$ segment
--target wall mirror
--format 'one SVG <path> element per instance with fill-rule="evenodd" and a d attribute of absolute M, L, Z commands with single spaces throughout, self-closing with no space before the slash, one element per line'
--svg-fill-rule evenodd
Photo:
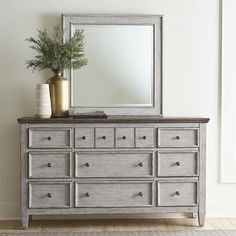
<path fill-rule="evenodd" d="M 85 54 L 88 61 L 88 65 L 78 70 L 64 70 L 65 77 L 70 78 L 70 109 L 77 112 L 85 111 L 103 110 L 109 115 L 162 115 L 162 73 L 161 69 L 162 63 L 162 17 L 154 15 L 63 15 L 63 27 L 65 30 L 65 40 L 70 38 L 77 29 L 84 29 Z"/>

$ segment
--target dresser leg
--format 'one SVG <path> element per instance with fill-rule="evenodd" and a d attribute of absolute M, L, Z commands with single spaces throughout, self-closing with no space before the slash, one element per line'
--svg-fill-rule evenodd
<path fill-rule="evenodd" d="M 28 229 L 29 216 L 27 213 L 26 215 L 22 215 L 22 228 L 24 229 Z"/>
<path fill-rule="evenodd" d="M 32 215 L 29 215 L 29 221 L 32 221 Z"/>
<path fill-rule="evenodd" d="M 198 218 L 199 226 L 202 227 L 204 226 L 205 218 L 205 213 L 199 212 L 198 214 Z"/>

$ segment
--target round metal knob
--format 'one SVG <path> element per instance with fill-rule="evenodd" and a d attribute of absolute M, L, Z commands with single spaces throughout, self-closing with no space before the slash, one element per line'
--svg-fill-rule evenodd
<path fill-rule="evenodd" d="M 126 136 L 123 136 L 122 139 L 126 140 Z"/>
<path fill-rule="evenodd" d="M 180 136 L 176 136 L 176 139 L 179 140 L 180 138 Z"/>
<path fill-rule="evenodd" d="M 143 167 L 143 163 L 141 161 L 138 165 L 138 166 Z"/>
<path fill-rule="evenodd" d="M 49 193 L 46 195 L 50 198 L 53 196 L 51 195 L 53 194 Z"/>
<path fill-rule="evenodd" d="M 90 167 L 89 163 L 88 162 L 86 163 L 85 164 L 86 167 Z"/>
<path fill-rule="evenodd" d="M 86 193 L 85 194 L 86 197 L 90 197 L 90 195 L 88 192 Z"/>
<path fill-rule="evenodd" d="M 104 136 L 101 138 L 105 140 L 106 138 L 106 136 Z"/>
<path fill-rule="evenodd" d="M 50 135 L 49 137 L 46 138 L 50 141 L 51 139 Z"/>
<path fill-rule="evenodd" d="M 142 194 L 144 193 L 140 192 L 139 191 L 138 196 L 142 197 L 144 195 Z"/>
<path fill-rule="evenodd" d="M 141 137 L 144 139 L 147 139 L 147 137 L 145 136 Z"/>
<path fill-rule="evenodd" d="M 82 139 L 85 140 L 86 140 L 86 136 L 82 136 Z"/>
<path fill-rule="evenodd" d="M 177 190 L 175 194 L 178 196 L 180 195 L 180 192 L 178 191 Z"/>
<path fill-rule="evenodd" d="M 52 164 L 50 163 L 47 164 L 48 167 L 52 167 Z"/>
<path fill-rule="evenodd" d="M 176 162 L 176 164 L 175 162 L 176 166 L 180 166 L 180 162 Z"/>

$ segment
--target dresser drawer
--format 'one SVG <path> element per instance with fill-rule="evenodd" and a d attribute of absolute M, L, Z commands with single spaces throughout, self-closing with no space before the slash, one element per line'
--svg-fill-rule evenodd
<path fill-rule="evenodd" d="M 133 148 L 134 146 L 134 128 L 116 128 L 116 147 L 119 148 L 124 148 L 128 147 Z"/>
<path fill-rule="evenodd" d="M 71 128 L 29 128 L 29 132 L 28 141 L 29 148 L 71 148 Z"/>
<path fill-rule="evenodd" d="M 153 184 L 150 182 L 124 182 L 120 183 L 76 183 L 76 207 L 151 207 L 153 204 L 153 200 L 152 196 L 153 190 Z"/>
<path fill-rule="evenodd" d="M 153 128 L 136 128 L 135 133 L 136 133 L 135 138 L 136 136 L 135 140 L 136 142 L 136 147 L 153 147 L 154 145 L 153 146 L 154 140 L 154 132 Z"/>
<path fill-rule="evenodd" d="M 199 130 L 196 128 L 184 128 L 186 129 L 180 128 L 159 128 L 158 131 L 158 146 L 161 147 L 198 147 L 199 145 L 199 133 L 198 135 Z"/>
<path fill-rule="evenodd" d="M 69 182 L 30 182 L 29 185 L 29 208 L 66 208 L 71 207 L 71 183 Z"/>
<path fill-rule="evenodd" d="M 31 152 L 29 153 L 28 162 L 28 169 L 29 167 L 28 173 L 29 173 L 28 177 L 31 178 L 70 178 L 71 176 L 71 154 L 68 152 Z"/>
<path fill-rule="evenodd" d="M 190 206 L 197 205 L 197 181 L 193 182 L 183 182 L 159 181 L 158 184 L 158 206 Z"/>
<path fill-rule="evenodd" d="M 95 142 L 94 137 L 95 129 L 93 128 L 75 128 L 75 148 L 94 148 Z"/>
<path fill-rule="evenodd" d="M 114 128 L 96 128 L 95 131 L 96 135 L 95 142 L 96 148 L 114 148 Z"/>
<path fill-rule="evenodd" d="M 95 177 L 153 177 L 153 152 L 139 152 L 107 152 L 78 152 L 75 154 L 76 162 L 76 172 L 75 174 L 77 178 Z"/>
<path fill-rule="evenodd" d="M 157 163 L 158 171 L 158 176 L 196 176 L 199 174 L 198 171 L 198 152 L 196 151 L 180 151 L 172 150 L 174 151 L 168 150 L 162 150 L 158 152 L 158 165 Z"/>

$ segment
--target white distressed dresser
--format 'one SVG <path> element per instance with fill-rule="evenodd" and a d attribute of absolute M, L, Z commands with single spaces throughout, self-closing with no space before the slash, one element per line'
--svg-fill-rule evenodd
<path fill-rule="evenodd" d="M 29 216 L 36 215 L 81 214 L 117 214 L 166 213 L 187 213 L 198 214 L 199 225 L 204 226 L 205 207 L 206 123 L 210 120 L 206 118 L 166 118 L 144 117 L 124 117 L 111 117 L 107 119 L 47 119 L 23 118 L 17 119 L 21 126 L 21 204 L 22 224 L 24 228 L 28 227 Z"/>

